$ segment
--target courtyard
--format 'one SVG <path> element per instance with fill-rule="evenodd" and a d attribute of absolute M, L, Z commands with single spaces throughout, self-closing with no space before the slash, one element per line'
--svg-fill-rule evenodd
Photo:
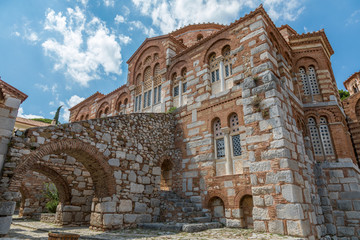
<path fill-rule="evenodd" d="M 218 239 L 237 239 L 241 240 L 246 239 L 260 239 L 264 240 L 271 239 L 277 240 L 286 239 L 303 239 L 301 238 L 297 238 L 268 233 L 255 233 L 252 229 L 229 228 L 222 228 L 212 229 L 200 232 L 193 233 L 166 231 L 162 231 L 134 228 L 136 229 L 128 229 L 105 232 L 95 231 L 91 230 L 87 227 L 63 227 L 53 224 L 30 220 L 24 220 L 15 216 L 9 233 L 6 239 L 39 239 L 43 240 L 48 239 L 48 232 L 63 232 L 75 234 L 79 234 L 81 239 L 96 239 L 98 240 L 113 239 L 175 239 L 180 240 L 191 239 L 203 240 Z"/>

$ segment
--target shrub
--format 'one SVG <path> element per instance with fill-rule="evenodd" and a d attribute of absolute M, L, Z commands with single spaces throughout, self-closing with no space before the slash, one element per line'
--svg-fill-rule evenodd
<path fill-rule="evenodd" d="M 45 188 L 43 192 L 44 196 L 47 200 L 47 202 L 45 206 L 49 213 L 56 213 L 56 209 L 59 203 L 59 195 L 56 186 L 52 183 L 44 183 Z"/>

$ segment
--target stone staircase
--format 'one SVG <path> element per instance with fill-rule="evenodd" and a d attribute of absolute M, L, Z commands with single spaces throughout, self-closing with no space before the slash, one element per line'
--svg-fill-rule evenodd
<path fill-rule="evenodd" d="M 218 222 L 211 222 L 211 213 L 206 209 L 202 209 L 201 204 L 191 202 L 191 200 L 182 198 L 175 193 L 171 191 L 161 191 L 160 194 L 161 203 L 160 208 L 160 217 L 158 223 L 146 223 L 138 224 L 138 228 L 139 227 L 156 230 L 174 231 L 196 232 L 214 228 L 218 228 L 222 227 L 222 224 Z"/>

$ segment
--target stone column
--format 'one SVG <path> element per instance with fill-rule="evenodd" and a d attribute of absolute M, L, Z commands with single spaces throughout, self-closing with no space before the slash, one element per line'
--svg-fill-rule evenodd
<path fill-rule="evenodd" d="M 179 101 L 178 105 L 180 105 L 177 107 L 181 107 L 182 105 L 182 80 L 180 80 L 179 83 Z"/>
<path fill-rule="evenodd" d="M 226 127 L 221 129 L 224 135 L 225 154 L 226 163 L 225 166 L 226 171 L 226 175 L 232 175 L 233 173 L 233 167 L 231 155 L 230 137 L 230 128 Z"/>
<path fill-rule="evenodd" d="M 225 85 L 224 72 L 224 64 L 223 59 L 224 58 L 220 59 L 219 68 L 219 73 L 221 84 L 220 83 L 221 87 L 221 91 L 222 93 L 225 89 Z"/>

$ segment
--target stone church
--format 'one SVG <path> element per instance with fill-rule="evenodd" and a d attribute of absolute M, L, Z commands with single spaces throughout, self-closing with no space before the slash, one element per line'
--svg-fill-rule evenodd
<path fill-rule="evenodd" d="M 229 227 L 253 228 L 259 231 L 317 239 L 337 236 L 343 239 L 360 239 L 360 173 L 359 169 L 360 139 L 360 93 L 360 74 L 356 73 L 344 82 L 352 96 L 341 102 L 330 59 L 334 52 L 323 30 L 300 35 L 288 25 L 276 27 L 262 6 L 229 25 L 209 23 L 185 26 L 166 35 L 146 39 L 129 59 L 127 83 L 107 95 L 97 92 L 72 108 L 69 124 L 29 129 L 25 132 L 17 132 L 10 142 L 6 161 L 3 167 L 0 189 L 2 203 L 10 204 L 21 198 L 22 215 L 31 214 L 41 210 L 30 207 L 36 200 L 30 195 L 38 189 L 39 173 L 55 183 L 60 195 L 60 203 L 57 209 L 56 222 L 65 225 L 88 225 L 92 228 L 106 230 L 150 224 L 158 222 L 177 223 L 191 223 L 221 223 Z"/>

